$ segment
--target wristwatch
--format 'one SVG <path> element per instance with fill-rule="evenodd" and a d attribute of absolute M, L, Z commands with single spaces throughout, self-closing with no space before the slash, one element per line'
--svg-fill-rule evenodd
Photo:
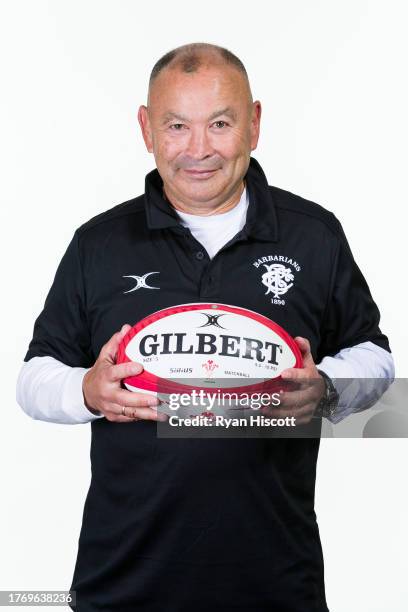
<path fill-rule="evenodd" d="M 332 417 L 335 413 L 339 400 L 339 395 L 335 387 L 331 378 L 323 371 L 318 369 L 319 374 L 322 376 L 324 381 L 326 390 L 324 395 L 318 403 L 314 414 L 319 417 Z"/>

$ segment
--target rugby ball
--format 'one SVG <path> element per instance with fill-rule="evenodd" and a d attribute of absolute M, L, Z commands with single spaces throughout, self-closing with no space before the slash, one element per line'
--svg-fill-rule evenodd
<path fill-rule="evenodd" d="M 194 390 L 205 394 L 217 392 L 221 394 L 234 393 L 234 397 L 273 390 L 282 385 L 280 374 L 285 368 L 302 367 L 301 351 L 294 340 L 283 328 L 267 317 L 254 311 L 232 305 L 216 303 L 191 303 L 177 305 L 154 312 L 134 325 L 123 338 L 118 349 L 116 363 L 122 363 L 130 361 L 142 363 L 144 370 L 138 375 L 123 379 L 124 386 L 131 391 L 149 393 L 159 396 L 163 403 L 159 408 L 166 413 L 166 400 L 170 394 L 191 394 Z M 182 412 L 190 415 L 199 414 L 206 410 L 205 406 L 192 411 L 188 408 Z"/>

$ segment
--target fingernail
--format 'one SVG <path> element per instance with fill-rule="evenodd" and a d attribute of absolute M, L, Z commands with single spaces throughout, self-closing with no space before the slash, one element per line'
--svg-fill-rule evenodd
<path fill-rule="evenodd" d="M 147 399 L 148 406 L 158 406 L 159 404 L 160 403 L 158 398 L 154 397 Z"/>

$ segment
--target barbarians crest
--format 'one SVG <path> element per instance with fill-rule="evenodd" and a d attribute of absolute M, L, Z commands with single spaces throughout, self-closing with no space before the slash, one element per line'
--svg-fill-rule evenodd
<path fill-rule="evenodd" d="M 264 295 L 272 295 L 271 302 L 276 305 L 285 305 L 285 300 L 281 297 L 287 293 L 294 283 L 295 272 L 300 272 L 301 268 L 299 264 L 294 258 L 283 255 L 272 254 L 258 258 L 253 263 L 254 267 L 262 271 L 265 268 L 261 278 L 262 283 L 267 289 Z"/>
<path fill-rule="evenodd" d="M 280 264 L 263 264 L 267 271 L 262 276 L 262 282 L 267 288 L 265 295 L 272 293 L 274 298 L 280 298 L 280 296 L 286 293 L 293 285 L 294 276 L 290 268 Z"/>

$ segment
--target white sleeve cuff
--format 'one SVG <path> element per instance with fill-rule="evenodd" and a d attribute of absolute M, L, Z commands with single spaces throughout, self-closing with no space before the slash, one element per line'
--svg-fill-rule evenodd
<path fill-rule="evenodd" d="M 317 367 L 330 377 L 339 395 L 339 402 L 334 415 L 328 419 L 335 424 L 352 413 L 367 409 L 374 405 L 390 386 L 395 377 L 395 368 L 392 354 L 371 342 L 364 342 L 357 345 L 343 349 L 333 357 L 325 356 Z"/>
<path fill-rule="evenodd" d="M 94 414 L 86 407 L 83 395 L 82 386 L 83 378 L 88 369 L 80 367 L 70 367 L 50 356 L 32 357 L 28 362 L 24 362 L 19 373 L 16 388 L 16 401 L 30 418 L 51 422 L 69 424 L 86 423 L 99 418 L 103 418 L 104 414 Z"/>
<path fill-rule="evenodd" d="M 61 410 L 68 415 L 69 415 L 73 423 L 84 423 L 92 421 L 96 419 L 104 417 L 103 413 L 94 414 L 86 407 L 82 387 L 84 377 L 89 369 L 78 367 L 73 367 L 67 374 L 61 396 Z"/>

